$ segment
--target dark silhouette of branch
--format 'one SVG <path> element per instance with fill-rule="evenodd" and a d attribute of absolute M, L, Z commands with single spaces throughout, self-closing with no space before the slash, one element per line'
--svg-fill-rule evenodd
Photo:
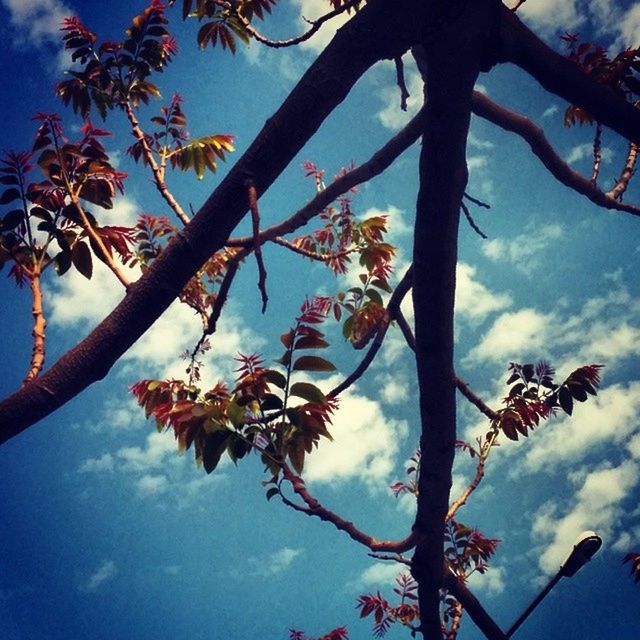
<path fill-rule="evenodd" d="M 406 111 L 407 109 L 407 99 L 411 96 L 407 88 L 405 78 L 402 57 L 398 56 L 394 60 L 396 71 L 396 79 L 397 85 L 400 91 L 400 106 L 401 110 Z"/>
<path fill-rule="evenodd" d="M 248 203 L 252 221 L 253 239 L 253 251 L 255 255 L 259 274 L 258 285 L 262 300 L 262 313 L 264 314 L 267 307 L 268 297 L 266 287 L 267 272 L 264 263 L 261 249 L 262 241 L 260 237 L 260 217 L 258 208 L 257 197 L 255 186 L 250 179 L 247 183 Z"/>
<path fill-rule="evenodd" d="M 337 8 L 325 14 L 314 20 L 305 20 L 312 26 L 307 31 L 298 36 L 283 40 L 273 40 L 265 36 L 258 31 L 240 12 L 236 11 L 235 14 L 242 24 L 249 35 L 262 44 L 272 48 L 283 48 L 297 45 L 310 39 L 316 33 L 317 33 L 324 23 L 341 14 L 349 11 L 357 5 L 361 3 L 361 0 L 350 0 Z"/>
<path fill-rule="evenodd" d="M 401 303 L 411 286 L 411 269 L 410 267 L 396 287 L 388 303 L 385 315 L 381 321 L 371 345 L 366 355 L 355 370 L 341 383 L 329 392 L 327 395 L 331 397 L 336 397 L 360 378 L 368 368 L 374 359 L 382 345 L 391 320 L 396 318 L 400 308 Z"/>
<path fill-rule="evenodd" d="M 556 179 L 566 186 L 585 196 L 595 204 L 608 209 L 618 210 L 640 216 L 640 208 L 620 202 L 610 195 L 603 192 L 591 181 L 573 170 L 555 151 L 546 138 L 543 129 L 538 126 L 530 119 L 498 105 L 482 94 L 476 91 L 473 95 L 473 112 L 479 116 L 506 130 L 517 134 L 527 142 L 536 156 Z"/>
<path fill-rule="evenodd" d="M 475 221 L 471 215 L 469 209 L 463 201 L 461 201 L 461 207 L 464 213 L 466 219 L 468 223 L 475 233 L 483 239 L 487 239 L 487 235 L 480 229 Z"/>
<path fill-rule="evenodd" d="M 396 160 L 398 156 L 416 142 L 421 134 L 424 110 L 421 110 L 400 132 L 393 137 L 367 161 L 344 174 L 323 189 L 298 211 L 283 221 L 262 230 L 259 238 L 272 240 L 276 238 L 293 232 L 305 225 L 313 218 L 339 197 L 354 187 L 370 180 L 384 171 Z M 249 236 L 228 239 L 227 246 L 250 246 L 253 242 L 253 238 Z"/>
<path fill-rule="evenodd" d="M 482 632 L 488 640 L 507 640 L 505 635 L 492 618 L 484 609 L 480 603 L 464 583 L 449 570 L 445 568 L 444 575 L 444 587 L 460 602 L 467 613 L 476 625 Z"/>

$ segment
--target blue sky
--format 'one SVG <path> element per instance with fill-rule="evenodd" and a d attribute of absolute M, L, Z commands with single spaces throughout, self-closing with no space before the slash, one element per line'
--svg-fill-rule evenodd
<path fill-rule="evenodd" d="M 175 304 L 102 381 L 52 416 L 0 448 L 0 637 L 12 640 L 286 638 L 290 626 L 316 636 L 346 624 L 353 640 L 371 637 L 369 623 L 357 621 L 356 596 L 379 589 L 390 598 L 397 567 L 377 562 L 341 533 L 265 499 L 259 459 L 224 464 L 207 477 L 189 454 L 179 457 L 172 434 L 157 434 L 126 391 L 139 378 L 184 376 L 179 354 L 197 341 L 200 324 L 188 308 Z M 471 195 L 491 203 L 491 211 L 471 208 L 476 221 L 489 238 L 483 241 L 465 223 L 461 225 L 456 327 L 457 373 L 496 408 L 504 394 L 507 362 L 549 359 L 563 375 L 583 363 L 605 363 L 602 390 L 596 399 L 576 408 L 573 416 L 542 425 L 527 441 L 502 443 L 489 460 L 487 478 L 458 519 L 502 541 L 487 575 L 472 579 L 471 588 L 505 629 L 560 563 L 578 533 L 593 528 L 605 539 L 602 552 L 575 578 L 563 580 L 517 635 L 521 638 L 637 638 L 640 592 L 620 562 L 625 552 L 640 548 L 640 301 L 638 221 L 626 214 L 601 210 L 553 180 L 522 141 L 475 117 L 468 147 Z M 413 365 L 399 332 L 391 329 L 376 365 L 342 397 L 332 432 L 334 444 L 324 443 L 309 459 L 305 474 L 312 492 L 328 506 L 379 538 L 403 538 L 412 523 L 412 500 L 394 498 L 388 488 L 415 449 L 418 431 Z M 192 134 L 234 133 L 238 158 L 331 35 L 331 26 L 300 48 L 275 51 L 252 45 L 232 56 L 219 50 L 197 50 L 194 24 L 182 22 L 177 7 L 168 12 L 181 52 L 158 81 L 165 98 L 179 90 Z M 66 65 L 57 28 L 62 17 L 75 13 L 102 38 L 117 38 L 144 4 L 114 0 L 107 5 L 93 0 L 1 0 L 0 27 L 6 51 L 0 60 L 3 149 L 29 149 L 35 111 L 60 112 L 69 131 L 81 124 L 52 93 Z M 355 277 L 333 278 L 325 269 L 273 247 L 266 247 L 270 307 L 262 317 L 253 262 L 243 268 L 204 371 L 205 381 L 232 380 L 236 353 L 262 352 L 268 361 L 280 356 L 276 338 L 290 326 L 306 294 L 333 294 Z M 287 216 L 313 196 L 313 183 L 303 178 L 300 162 L 311 159 L 331 176 L 352 161 L 363 163 L 409 117 L 399 110 L 392 63 L 372 68 L 260 203 L 264 225 Z M 570 30 L 612 46 L 640 45 L 640 2 L 527 0 L 520 13 L 554 47 L 561 48 L 560 33 Z M 122 296 L 117 281 L 98 265 L 91 282 L 74 272 L 47 282 L 48 364 L 100 321 Z M 564 103 L 512 68 L 499 68 L 480 78 L 482 92 L 542 125 L 559 154 L 589 176 L 592 128 L 563 128 Z M 419 146 L 414 145 L 382 176 L 361 188 L 352 203 L 359 216 L 389 215 L 391 240 L 399 247 L 395 270 L 400 275 L 409 263 Z M 29 294 L 1 278 L 1 390 L 4 396 L 19 386 L 31 354 Z M 139 212 L 168 213 L 145 172 L 123 155 L 131 140 L 120 114 L 112 113 L 104 126 L 115 133 L 106 146 L 127 173 L 126 195 L 100 217 L 104 224 L 133 224 Z M 317 0 L 283 0 L 263 29 L 280 38 L 300 31 L 302 15 L 310 17 L 325 5 Z M 198 182 L 193 175 L 171 174 L 168 180 L 178 199 L 197 210 L 227 169 Z M 344 345 L 335 324 L 328 328 L 338 372 L 322 382 L 327 388 L 352 370 L 363 354 Z M 602 181 L 609 186 L 625 160 L 626 142 L 606 131 Z M 480 415 L 460 400 L 459 432 L 469 439 L 487 428 Z M 418 109 L 422 88 L 408 59 L 409 112 Z M 462 456 L 455 466 L 454 494 L 462 490 L 474 470 Z M 481 637 L 466 620 L 460 640 Z M 143 124 L 159 109 L 159 103 L 140 110 Z M 633 184 L 625 200 L 639 203 L 640 194 Z M 402 629 L 392 629 L 388 638 L 407 637 Z"/>

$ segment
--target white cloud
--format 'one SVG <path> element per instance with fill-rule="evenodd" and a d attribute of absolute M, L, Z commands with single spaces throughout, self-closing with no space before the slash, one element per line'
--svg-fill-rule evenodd
<path fill-rule="evenodd" d="M 376 376 L 376 383 L 379 387 L 381 400 L 387 404 L 398 404 L 403 402 L 408 398 L 409 392 L 409 382 L 406 376 L 401 373 L 395 373 L 393 374 L 386 373 Z"/>
<path fill-rule="evenodd" d="M 495 566 L 491 565 L 485 574 L 481 574 L 474 572 L 470 577 L 468 583 L 473 592 L 483 592 L 489 595 L 497 595 L 503 592 L 505 588 L 505 577 L 506 573 L 503 567 Z"/>
<path fill-rule="evenodd" d="M 494 148 L 495 144 L 491 141 L 479 138 L 473 131 L 470 131 L 468 135 L 467 141 L 467 145 L 473 148 L 481 150 L 488 150 Z"/>
<path fill-rule="evenodd" d="M 396 577 L 401 573 L 407 572 L 407 568 L 393 562 L 389 563 L 384 563 L 378 562 L 365 569 L 359 577 L 354 582 L 354 586 L 366 586 L 373 585 L 382 588 L 388 584 L 394 582 Z"/>
<path fill-rule="evenodd" d="M 575 29 L 585 21 L 584 13 L 576 0 L 528 0 L 518 10 L 518 15 L 537 30 L 548 34 L 559 30 L 568 31 Z"/>
<path fill-rule="evenodd" d="M 525 457 L 525 464 L 529 470 L 554 469 L 561 461 L 574 462 L 580 459 L 599 444 L 614 442 L 619 444 L 623 442 L 640 427 L 640 382 L 635 381 L 627 385 L 615 385 L 602 389 L 596 397 L 590 397 L 586 403 L 575 403 L 572 417 L 558 417 L 548 424 L 543 424 L 529 441 Z M 635 446 L 630 444 L 631 450 Z"/>
<path fill-rule="evenodd" d="M 571 510 L 563 516 L 558 516 L 559 506 L 553 502 L 546 503 L 537 513 L 532 526 L 532 538 L 542 550 L 539 560 L 539 566 L 546 574 L 555 573 L 571 549 L 573 542 L 582 531 L 593 530 L 606 540 L 611 537 L 616 519 L 621 515 L 621 502 L 637 484 L 640 470 L 636 462 L 627 461 L 614 468 L 601 468 L 588 474 L 583 484 L 574 497 Z"/>
<path fill-rule="evenodd" d="M 615 30 L 619 32 L 619 36 L 615 44 L 618 48 L 622 49 L 628 47 L 638 47 L 640 44 L 640 5 L 636 3 L 630 7 L 624 15 L 620 17 L 618 13 L 617 18 L 618 18 L 612 26 Z"/>
<path fill-rule="evenodd" d="M 279 574 L 287 570 L 292 564 L 295 559 L 302 553 L 302 549 L 296 549 L 285 547 L 274 553 L 265 559 L 249 558 L 248 563 L 252 568 L 249 575 L 267 577 Z"/>
<path fill-rule="evenodd" d="M 322 482 L 326 483 L 341 482 L 354 478 L 360 478 L 372 488 L 388 484 L 390 474 L 393 472 L 400 445 L 408 433 L 407 421 L 390 418 L 385 415 L 379 402 L 356 393 L 355 388 L 351 387 L 340 395 L 340 406 L 332 419 L 333 424 L 329 429 L 334 442 L 323 439 L 316 450 L 305 461 L 305 478 L 310 482 Z M 323 383 L 329 388 L 339 380 L 337 376 Z"/>
<path fill-rule="evenodd" d="M 94 572 L 80 588 L 82 591 L 89 592 L 95 592 L 106 582 L 112 579 L 117 573 L 117 568 L 115 564 L 112 560 L 105 560 Z"/>
<path fill-rule="evenodd" d="M 587 158 L 591 161 L 593 160 L 593 143 L 587 142 L 573 147 L 565 157 L 565 161 L 569 164 L 573 164 Z M 613 151 L 608 147 L 601 147 L 601 161 L 607 164 L 611 162 L 613 158 Z"/>
<path fill-rule="evenodd" d="M 553 104 L 546 109 L 545 110 L 542 114 L 542 118 L 548 118 L 555 115 L 559 111 L 559 107 L 557 105 Z"/>
<path fill-rule="evenodd" d="M 468 264 L 460 262 L 457 266 L 456 277 L 456 313 L 470 320 L 479 321 L 487 317 L 490 313 L 501 310 L 511 305 L 511 298 L 505 294 L 497 294 L 475 279 L 476 273 L 476 268 Z"/>
<path fill-rule="evenodd" d="M 71 16 L 74 12 L 65 4 L 57 0 L 1 0 L 10 13 L 10 22 L 19 32 L 21 40 L 19 44 L 29 44 L 35 46 L 39 46 L 47 42 L 61 43 L 61 37 L 60 26 L 63 18 Z"/>
<path fill-rule="evenodd" d="M 531 269 L 531 261 L 538 254 L 549 246 L 553 241 L 562 237 L 563 229 L 561 225 L 555 224 L 548 224 L 526 232 L 510 239 L 493 239 L 482 243 L 481 247 L 484 254 L 489 258 L 495 261 L 506 261 L 522 268 L 525 272 L 529 273 Z"/>
<path fill-rule="evenodd" d="M 113 472 L 114 468 L 114 460 L 112 454 L 106 453 L 98 458 L 90 458 L 84 461 L 80 466 L 78 470 L 81 473 L 92 473 Z"/>
<path fill-rule="evenodd" d="M 169 483 L 167 476 L 156 474 L 146 474 L 137 479 L 136 486 L 138 493 L 141 497 L 146 497 L 159 494 L 164 492 L 168 489 Z"/>
<path fill-rule="evenodd" d="M 472 172 L 477 171 L 481 169 L 485 169 L 488 164 L 488 160 L 487 156 L 467 156 L 467 166 L 469 171 Z"/>
<path fill-rule="evenodd" d="M 530 307 L 513 312 L 508 312 L 499 316 L 488 331 L 482 338 L 480 343 L 470 351 L 468 358 L 471 362 L 484 360 L 506 362 L 510 360 L 520 361 L 529 356 L 541 357 L 547 353 L 547 346 L 550 333 L 553 329 L 552 315 L 542 313 Z"/>
<path fill-rule="evenodd" d="M 115 455 L 118 460 L 124 462 L 126 468 L 136 471 L 145 471 L 158 468 L 164 466 L 168 457 L 177 457 L 177 444 L 172 430 L 160 432 L 155 431 L 146 436 L 146 447 L 123 447 L 118 450 Z"/>

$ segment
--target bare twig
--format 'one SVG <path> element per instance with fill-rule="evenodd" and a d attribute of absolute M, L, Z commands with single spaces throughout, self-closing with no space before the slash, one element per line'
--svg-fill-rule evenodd
<path fill-rule="evenodd" d="M 43 367 L 45 358 L 45 338 L 46 320 L 43 311 L 43 303 L 40 275 L 40 266 L 37 262 L 30 271 L 29 276 L 30 285 L 32 296 L 32 313 L 34 321 L 32 333 L 33 341 L 32 353 L 29 370 L 24 379 L 23 386 L 36 379 Z"/>
<path fill-rule="evenodd" d="M 323 254 L 305 249 L 281 237 L 277 236 L 270 239 L 270 241 L 286 248 L 293 252 L 313 260 L 326 263 L 339 258 L 351 254 L 359 249 L 355 246 L 350 248 L 332 253 Z"/>
<path fill-rule="evenodd" d="M 602 139 L 602 125 L 598 122 L 596 126 L 593 145 L 593 167 L 591 179 L 592 184 L 596 184 L 599 175 L 602 158 L 602 147 L 601 143 Z"/>
<path fill-rule="evenodd" d="M 258 285 L 262 300 L 262 313 L 264 314 L 267 307 L 268 297 L 266 289 L 266 282 L 267 274 L 262 255 L 261 246 L 264 241 L 260 236 L 260 220 L 257 199 L 257 194 L 255 186 L 252 181 L 247 181 L 247 187 L 248 203 L 251 214 L 253 235 L 253 250 L 255 254 L 259 274 Z"/>
<path fill-rule="evenodd" d="M 336 9 L 329 12 L 314 20 L 306 20 L 312 26 L 304 33 L 298 36 L 282 40 L 273 40 L 263 35 L 237 10 L 234 11 L 235 15 L 242 24 L 247 33 L 257 41 L 266 46 L 273 48 L 283 48 L 297 45 L 309 39 L 321 28 L 324 23 L 341 14 L 351 9 L 361 2 L 361 0 L 350 0 Z"/>
<path fill-rule="evenodd" d="M 396 159 L 402 153 L 412 145 L 420 136 L 424 110 L 421 110 L 405 127 L 364 163 L 349 171 L 330 184 L 294 214 L 282 222 L 262 230 L 260 234 L 261 240 L 270 240 L 293 232 L 306 224 L 340 196 L 359 184 L 369 181 L 389 167 Z M 253 244 L 253 236 L 231 238 L 226 242 L 227 246 L 245 247 Z"/>
<path fill-rule="evenodd" d="M 296 510 L 330 523 L 340 530 L 345 532 L 354 540 L 375 552 L 403 553 L 415 547 L 418 541 L 418 536 L 413 532 L 403 539 L 398 541 L 380 540 L 362 532 L 351 522 L 345 520 L 319 503 L 309 492 L 303 479 L 292 471 L 286 463 L 280 463 L 283 471 L 283 475 L 294 491 L 306 506 L 299 505 L 291 501 L 281 494 L 281 498 L 286 505 Z"/>
<path fill-rule="evenodd" d="M 369 553 L 368 555 L 373 558 L 384 561 L 393 561 L 399 563 L 405 564 L 407 566 L 411 567 L 411 560 L 403 555 L 397 554 L 370 553 Z"/>
<path fill-rule="evenodd" d="M 411 96 L 407 88 L 405 80 L 403 60 L 401 56 L 397 56 L 394 60 L 396 71 L 397 85 L 400 90 L 400 106 L 402 111 L 407 111 L 407 99 Z"/>
<path fill-rule="evenodd" d="M 487 235 L 480 229 L 471 215 L 469 210 L 465 203 L 461 200 L 461 207 L 468 222 L 472 229 L 483 239 L 487 239 Z"/>
<path fill-rule="evenodd" d="M 469 497 L 477 488 L 481 482 L 484 476 L 486 460 L 498 436 L 498 431 L 497 429 L 492 432 L 490 437 L 482 447 L 478 457 L 478 461 L 476 467 L 476 472 L 472 481 L 464 490 L 460 496 L 451 504 L 447 513 L 447 520 L 452 519 L 460 508 L 466 503 Z"/>
<path fill-rule="evenodd" d="M 634 143 L 630 143 L 626 161 L 620 176 L 613 189 L 606 193 L 608 196 L 616 200 L 621 200 L 628 186 L 629 182 L 635 171 L 635 166 L 637 161 L 638 151 L 638 145 Z"/>
<path fill-rule="evenodd" d="M 490 205 L 472 196 L 465 192 L 462 196 L 467 199 L 471 202 L 483 208 L 490 209 L 491 207 Z"/>
<path fill-rule="evenodd" d="M 140 126 L 136 116 L 128 100 L 123 100 L 121 104 L 130 123 L 134 137 L 136 138 L 141 146 L 145 160 L 150 167 L 154 177 L 154 184 L 161 195 L 183 224 L 187 224 L 191 220 L 169 190 L 164 179 L 164 167 L 160 167 L 156 161 L 152 151 L 147 142 L 145 135 Z"/>

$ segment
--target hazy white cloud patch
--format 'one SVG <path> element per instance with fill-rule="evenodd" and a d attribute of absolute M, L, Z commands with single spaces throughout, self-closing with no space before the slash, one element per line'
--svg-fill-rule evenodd
<path fill-rule="evenodd" d="M 489 140 L 480 138 L 471 130 L 468 135 L 467 141 L 467 145 L 470 147 L 481 150 L 489 150 L 495 147 L 495 144 Z"/>
<path fill-rule="evenodd" d="M 488 160 L 487 156 L 477 155 L 479 156 L 471 156 L 467 157 L 467 166 L 470 172 L 476 171 L 480 169 L 485 169 L 488 164 Z"/>
<path fill-rule="evenodd" d="M 394 562 L 387 563 L 377 562 L 363 571 L 353 582 L 353 587 L 372 586 L 376 586 L 381 588 L 394 582 L 397 576 L 402 573 L 407 573 L 407 571 Z"/>
<path fill-rule="evenodd" d="M 622 16 L 614 14 L 610 14 L 613 19 L 613 15 L 617 18 L 611 25 L 611 30 L 619 34 L 615 44 L 618 49 L 623 49 L 627 47 L 638 47 L 640 44 L 640 4 L 634 3 Z"/>
<path fill-rule="evenodd" d="M 394 470 L 400 446 L 408 433 L 408 424 L 403 420 L 399 420 L 386 416 L 380 402 L 357 393 L 355 388 L 351 387 L 340 395 L 340 405 L 332 419 L 333 425 L 329 427 L 334 442 L 322 439 L 317 450 L 307 457 L 305 464 L 305 478 L 310 482 L 336 483 L 358 478 L 367 482 L 367 486 L 376 489 L 382 487 L 387 488 L 390 476 Z M 328 389 L 340 380 L 336 375 L 322 384 Z"/>
<path fill-rule="evenodd" d="M 482 251 L 490 260 L 508 262 L 523 269 L 528 274 L 531 270 L 531 261 L 540 253 L 546 249 L 563 235 L 563 226 L 556 224 L 547 224 L 533 229 L 510 239 L 495 238 L 482 243 Z"/>
<path fill-rule="evenodd" d="M 589 159 L 592 163 L 593 159 L 593 143 L 587 142 L 573 147 L 565 157 L 565 161 L 569 164 L 574 164 L 585 159 Z M 601 160 L 606 164 L 612 163 L 613 155 L 613 150 L 606 146 L 601 148 Z"/>
<path fill-rule="evenodd" d="M 603 388 L 596 397 L 590 397 L 586 403 L 575 403 L 572 416 L 558 417 L 548 424 L 543 424 L 529 441 L 524 460 L 525 465 L 530 470 L 555 469 L 560 462 L 575 463 L 600 444 L 607 443 L 622 443 L 640 429 L 640 382 L 636 381 L 626 385 L 614 385 Z M 635 439 L 629 443 L 629 448 L 635 450 Z M 640 441 L 638 448 L 640 454 Z"/>
<path fill-rule="evenodd" d="M 457 264 L 456 279 L 456 313 L 465 318 L 474 321 L 481 321 L 492 313 L 509 307 L 513 300 L 506 294 L 499 294 L 492 291 L 476 279 L 476 268 L 468 264 L 461 262 Z"/>
<path fill-rule="evenodd" d="M 538 30 L 546 34 L 551 34 L 557 31 L 569 31 L 574 30 L 585 22 L 586 18 L 582 7 L 577 0 L 528 0 L 518 10 L 518 16 Z M 517 4 L 512 1 L 511 5 Z"/>
<path fill-rule="evenodd" d="M 98 474 L 107 472 L 110 473 L 114 471 L 114 458 L 110 453 L 106 453 L 97 458 L 90 458 L 85 460 L 80 466 L 78 470 L 81 473 L 98 473 Z"/>
<path fill-rule="evenodd" d="M 399 373 L 390 374 L 385 373 L 376 376 L 376 382 L 380 391 L 380 398 L 384 403 L 392 405 L 399 404 L 405 401 L 409 396 L 409 382 L 405 374 Z"/>
<path fill-rule="evenodd" d="M 18 40 L 17 44 L 22 45 L 40 46 L 46 43 L 61 43 L 61 37 L 60 26 L 63 19 L 70 16 L 74 13 L 65 3 L 58 0 L 1 0 L 9 12 L 11 25 L 18 31 Z"/>
<path fill-rule="evenodd" d="M 497 318 L 492 326 L 482 338 L 479 344 L 470 351 L 467 358 L 467 362 L 488 361 L 507 362 L 512 359 L 521 361 L 528 356 L 540 357 L 546 354 L 550 335 L 554 326 L 552 314 L 544 314 L 532 308 L 526 308 L 517 311 L 504 313 Z"/>
<path fill-rule="evenodd" d="M 478 592 L 490 595 L 499 595 L 505 590 L 505 581 L 506 573 L 504 567 L 491 565 L 485 574 L 481 574 L 474 572 L 469 578 L 468 584 L 474 593 Z"/>
<path fill-rule="evenodd" d="M 165 475 L 159 474 L 145 474 L 137 479 L 135 484 L 139 495 L 142 497 L 147 497 L 163 493 L 169 488 L 169 480 Z"/>
<path fill-rule="evenodd" d="M 83 585 L 82 584 L 79 590 L 90 593 L 95 592 L 105 583 L 114 578 L 117 573 L 117 568 L 115 564 L 112 560 L 105 560 L 89 577 Z"/>
<path fill-rule="evenodd" d="M 166 466 L 167 459 L 173 457 L 177 458 L 177 444 L 172 430 L 160 432 L 154 431 L 147 436 L 145 447 L 136 446 L 122 447 L 116 452 L 115 457 L 124 464 L 126 468 L 135 471 L 146 471 Z"/>
<path fill-rule="evenodd" d="M 280 574 L 286 571 L 293 563 L 296 558 L 302 554 L 302 549 L 296 549 L 285 547 L 262 559 L 252 558 L 247 559 L 250 567 L 249 575 L 263 577 L 268 577 Z"/>
<path fill-rule="evenodd" d="M 551 501 L 542 506 L 535 516 L 532 528 L 532 539 L 540 548 L 539 567 L 545 573 L 550 574 L 556 572 L 579 534 L 586 530 L 594 530 L 606 540 L 612 538 L 615 523 L 622 514 L 621 503 L 638 483 L 640 469 L 635 461 L 625 461 L 618 467 L 598 469 L 588 474 L 583 484 L 570 502 L 571 509 L 563 515 L 559 515 L 560 509 L 558 504 Z"/>
<path fill-rule="evenodd" d="M 554 104 L 546 108 L 542 114 L 542 118 L 549 118 L 553 116 L 559 112 L 559 107 Z"/>

